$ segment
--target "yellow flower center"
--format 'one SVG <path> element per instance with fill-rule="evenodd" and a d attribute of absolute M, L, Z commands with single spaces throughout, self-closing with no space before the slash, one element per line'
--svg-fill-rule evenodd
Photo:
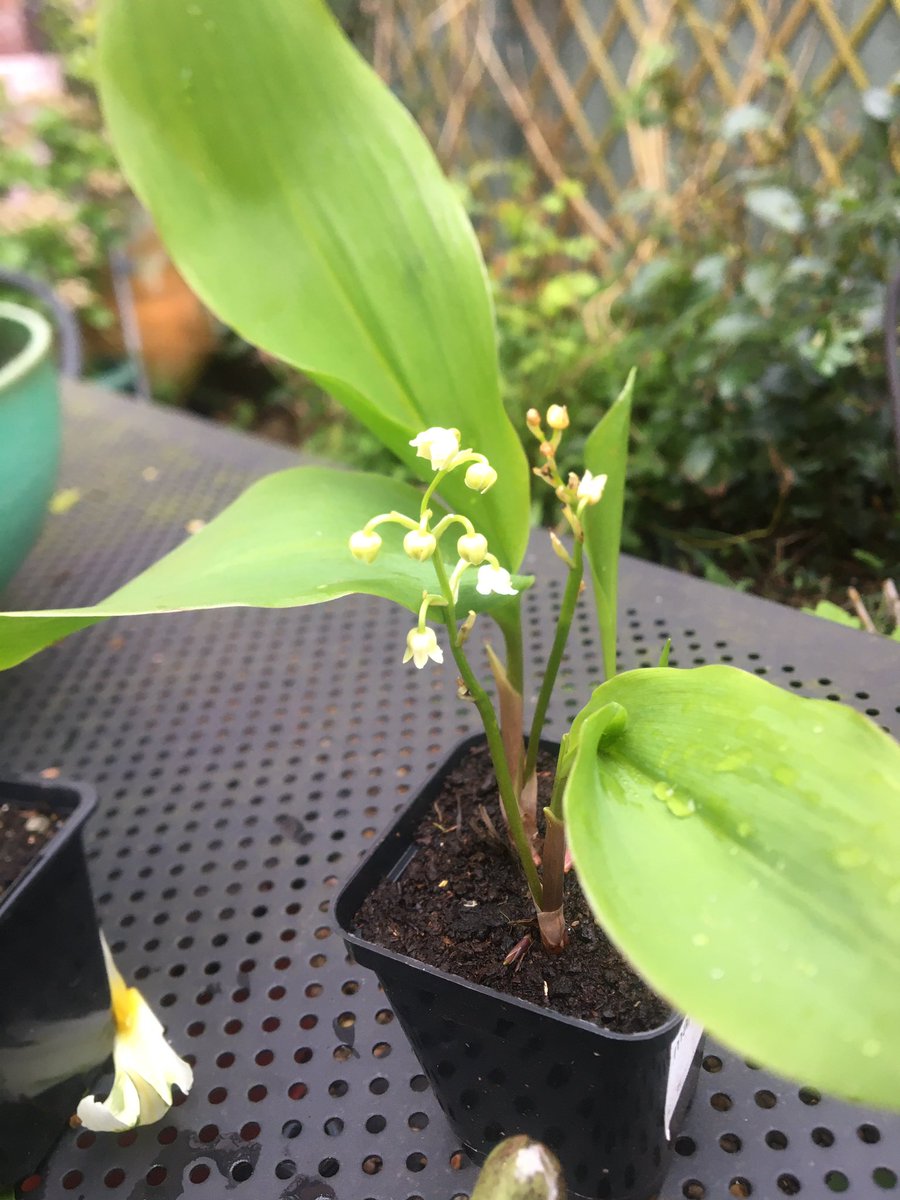
<path fill-rule="evenodd" d="M 120 979 L 111 982 L 111 1005 L 117 1032 L 121 1034 L 127 1033 L 133 1028 L 136 1018 L 140 1001 L 140 994 L 137 988 L 126 986 Z"/>

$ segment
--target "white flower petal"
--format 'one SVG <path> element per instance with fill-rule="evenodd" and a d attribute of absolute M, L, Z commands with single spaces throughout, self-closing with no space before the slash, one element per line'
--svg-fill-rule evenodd
<path fill-rule="evenodd" d="M 108 1097 L 102 1102 L 93 1097 L 87 1097 L 81 1100 L 77 1108 L 77 1115 L 85 1128 L 98 1132 L 122 1132 L 132 1128 L 140 1121 L 141 1109 L 140 1097 L 135 1085 L 128 1075 L 117 1071 L 113 1085 Z"/>
<path fill-rule="evenodd" d="M 439 663 L 443 663 L 443 653 L 437 642 L 436 635 L 431 628 L 420 629 L 416 627 L 408 632 L 406 650 L 402 661 L 406 663 L 412 660 L 418 669 L 423 669 L 429 660 Z"/>
<path fill-rule="evenodd" d="M 102 1102 L 93 1097 L 83 1098 L 76 1112 L 86 1128 L 98 1131 L 121 1131 L 160 1120 L 173 1104 L 172 1088 L 175 1084 L 186 1094 L 193 1084 L 193 1072 L 189 1064 L 183 1061 L 166 1041 L 163 1026 L 136 988 L 128 988 L 114 964 L 105 939 L 101 939 L 108 973 L 116 1031 L 113 1052 L 115 1075 L 109 1096 Z"/>
<path fill-rule="evenodd" d="M 488 564 L 483 564 L 478 570 L 476 588 L 479 594 L 487 596 L 491 594 L 515 596 L 519 593 L 512 585 L 510 573 L 505 569 Z"/>
<path fill-rule="evenodd" d="M 417 449 L 417 457 L 429 459 L 434 470 L 440 470 L 449 465 L 450 461 L 458 454 L 460 447 L 460 435 L 458 430 L 439 427 L 431 427 L 418 434 L 408 443 Z"/>

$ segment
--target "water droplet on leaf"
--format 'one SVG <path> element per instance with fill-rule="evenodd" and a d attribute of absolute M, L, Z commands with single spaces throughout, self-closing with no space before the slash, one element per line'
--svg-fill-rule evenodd
<path fill-rule="evenodd" d="M 696 805 L 691 797 L 679 795 L 674 788 L 663 781 L 659 781 L 653 788 L 653 793 L 656 798 L 662 801 L 673 815 L 680 818 L 688 817 L 696 811 Z"/>
<path fill-rule="evenodd" d="M 733 772 L 748 764 L 752 759 L 753 755 L 751 749 L 743 749 L 727 756 L 714 765 L 713 769 L 718 772 Z"/>

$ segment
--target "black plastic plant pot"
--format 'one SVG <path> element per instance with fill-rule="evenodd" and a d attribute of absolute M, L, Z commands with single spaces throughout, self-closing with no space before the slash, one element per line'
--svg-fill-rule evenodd
<path fill-rule="evenodd" d="M 82 841 L 82 826 L 97 802 L 92 792 L 80 786 L 0 781 L 0 803 L 59 815 L 64 822 L 0 901 L 0 1144 L 0 1192 L 34 1172 L 53 1147 L 112 1049 L 113 1035 L 109 989 Z"/>
<path fill-rule="evenodd" d="M 474 984 L 362 939 L 355 932 L 355 917 L 366 898 L 382 879 L 399 880 L 416 852 L 413 835 L 441 789 L 443 779 L 481 738 L 466 739 L 376 844 L 339 894 L 334 911 L 345 941 L 358 963 L 374 971 L 420 1062 L 451 1125 L 473 1159 L 480 1164 L 499 1139 L 524 1133 L 550 1146 L 562 1162 L 571 1200 L 644 1200 L 655 1195 L 666 1174 L 674 1138 L 694 1093 L 701 1054 L 701 1031 L 694 1023 L 675 1014 L 661 1027 L 644 1034 L 620 1035 Z"/>

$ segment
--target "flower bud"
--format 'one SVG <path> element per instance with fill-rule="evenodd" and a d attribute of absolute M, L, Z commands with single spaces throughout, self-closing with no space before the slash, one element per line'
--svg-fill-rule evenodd
<path fill-rule="evenodd" d="M 607 475 L 603 474 L 595 477 L 587 469 L 577 487 L 576 496 L 578 501 L 590 505 L 598 503 L 601 498 L 607 482 Z"/>
<path fill-rule="evenodd" d="M 541 424 L 541 419 L 540 414 L 536 408 L 530 408 L 526 414 L 526 424 L 532 429 L 538 429 Z"/>
<path fill-rule="evenodd" d="M 570 422 L 566 406 L 553 404 L 549 407 L 547 413 L 547 423 L 551 429 L 561 431 L 569 427 Z"/>
<path fill-rule="evenodd" d="M 360 530 L 353 533 L 349 540 L 349 549 L 354 558 L 362 562 L 371 563 L 375 560 L 382 545 L 382 539 L 378 533 L 373 530 Z"/>
<path fill-rule="evenodd" d="M 437 547 L 436 539 L 432 533 L 417 528 L 409 531 L 404 537 L 403 542 L 404 551 L 410 558 L 423 562 L 431 558 Z"/>
<path fill-rule="evenodd" d="M 550 538 L 552 547 L 555 554 L 571 568 L 574 566 L 572 558 L 567 549 L 560 539 L 553 530 L 550 530 Z"/>
<path fill-rule="evenodd" d="M 484 560 L 488 551 L 488 545 L 486 537 L 479 533 L 461 535 L 457 543 L 457 550 L 460 558 L 469 563 L 476 566 L 480 565 Z"/>
<path fill-rule="evenodd" d="M 496 482 L 498 476 L 496 471 L 486 462 L 474 462 L 468 468 L 465 475 L 465 485 L 471 489 L 483 494 Z"/>

